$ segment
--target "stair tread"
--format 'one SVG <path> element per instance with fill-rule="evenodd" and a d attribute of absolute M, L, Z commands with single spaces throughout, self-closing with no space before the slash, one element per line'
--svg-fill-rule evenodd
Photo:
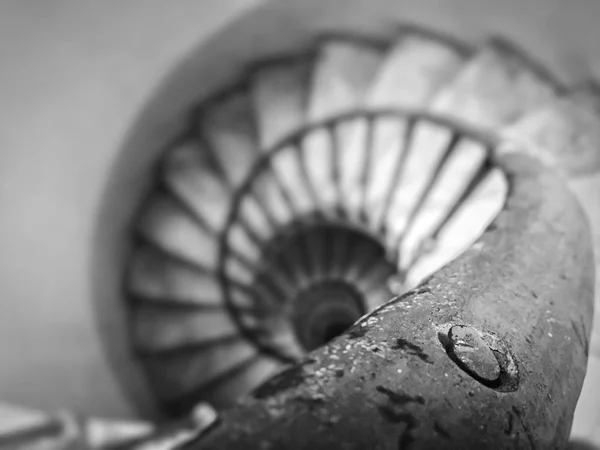
<path fill-rule="evenodd" d="M 218 388 L 218 380 L 219 376 L 256 357 L 258 353 L 257 348 L 240 336 L 240 338 L 226 341 L 187 352 L 161 356 L 147 362 L 150 375 L 161 397 L 166 398 L 177 397 L 198 388 L 207 383 L 215 380 Z M 161 387 L 165 387 L 161 394 Z"/>
<path fill-rule="evenodd" d="M 227 242 L 230 249 L 234 251 L 238 255 L 242 255 L 245 262 L 249 262 L 250 264 L 258 262 L 262 251 L 261 246 L 262 242 L 254 240 L 250 232 L 239 221 L 231 225 L 229 229 Z"/>
<path fill-rule="evenodd" d="M 515 121 L 525 113 L 555 98 L 561 89 L 560 85 L 528 55 L 512 44 L 502 39 L 492 39 L 485 44 L 463 67 L 454 79 L 445 86 L 432 102 L 431 109 L 436 112 L 447 114 L 454 118 L 485 128 L 492 128 Z"/>
<path fill-rule="evenodd" d="M 233 90 L 204 105 L 199 118 L 199 126 L 202 137 L 206 140 L 214 157 L 217 161 L 221 172 L 225 178 L 233 187 L 237 187 L 245 180 L 255 163 L 259 153 L 257 132 L 255 124 L 255 109 L 250 94 L 243 85 L 242 89 Z"/>
<path fill-rule="evenodd" d="M 525 149 L 541 159 L 545 163 L 554 167 L 560 171 L 574 176 L 583 175 L 595 172 L 600 169 L 600 116 L 594 109 L 589 107 L 591 99 L 582 104 L 580 94 L 574 97 L 565 96 L 538 108 L 515 123 L 503 129 L 503 133 L 506 138 L 526 145 Z"/>
<path fill-rule="evenodd" d="M 242 198 L 237 206 L 236 220 L 242 222 L 260 239 L 265 242 L 275 234 L 276 230 L 273 225 L 269 220 L 268 214 L 260 204 L 258 199 L 252 195 L 247 195 Z"/>
<path fill-rule="evenodd" d="M 273 359 L 265 358 L 257 358 L 249 360 L 247 364 L 238 370 L 234 370 L 225 377 L 221 379 L 216 380 L 212 385 L 200 387 L 196 392 L 192 391 L 184 394 L 181 399 L 191 406 L 202 400 L 208 402 L 216 407 L 222 407 L 230 405 L 265 381 L 282 367 L 282 363 Z"/>
<path fill-rule="evenodd" d="M 265 64 L 253 74 L 252 85 L 252 94 L 255 118 L 257 125 L 261 151 L 268 151 L 276 143 L 289 133 L 302 127 L 306 119 L 305 112 L 308 93 L 310 72 L 312 60 L 305 56 L 291 60 Z"/>
<path fill-rule="evenodd" d="M 12 405 L 4 403 L 0 403 L 0 435 L 4 436 L 19 433 L 27 433 L 28 431 L 49 425 L 56 421 L 53 417 L 37 410 Z"/>
<path fill-rule="evenodd" d="M 303 164 L 303 152 L 294 146 L 287 146 L 274 155 L 271 160 L 271 169 L 275 172 L 283 187 L 289 196 L 292 202 L 292 207 L 296 216 L 299 217 L 310 214 L 318 208 L 318 204 L 308 185 L 307 178 Z"/>
<path fill-rule="evenodd" d="M 330 212 L 333 213 L 340 202 L 338 184 L 338 180 L 336 180 L 336 172 L 338 168 L 337 152 L 335 138 L 332 132 L 326 128 L 318 128 L 307 134 L 304 138 L 302 144 L 302 155 L 308 177 L 307 178 L 311 184 L 314 191 L 318 193 L 318 200 L 322 211 L 326 213 Z"/>
<path fill-rule="evenodd" d="M 173 258 L 169 258 L 146 245 L 136 250 L 132 263 L 129 279 L 129 288 L 133 294 L 153 301 L 177 304 L 188 304 L 200 306 L 215 306 L 220 304 L 221 289 L 215 274 L 211 272 L 204 272 Z"/>
<path fill-rule="evenodd" d="M 468 185 L 478 174 L 487 157 L 487 149 L 481 144 L 466 139 L 462 139 L 456 146 L 452 152 L 439 168 L 439 172 L 430 177 L 431 184 L 422 192 L 423 196 L 418 199 L 423 203 L 419 204 L 413 220 L 408 223 L 408 228 L 404 230 L 400 252 L 405 261 L 412 261 L 420 244 L 432 234 L 450 212 L 461 200 L 461 196 Z"/>
<path fill-rule="evenodd" d="M 136 309 L 133 333 L 138 351 L 146 353 L 174 351 L 183 346 L 196 345 L 205 345 L 218 340 L 238 335 L 238 330 L 236 325 L 225 310 L 219 311 L 203 311 L 168 309 L 145 305 Z"/>
<path fill-rule="evenodd" d="M 393 240 L 402 233 L 407 225 L 410 213 L 415 207 L 420 196 L 431 179 L 437 164 L 442 158 L 446 150 L 452 141 L 453 134 L 452 130 L 429 123 L 420 123 L 415 125 L 412 140 L 407 152 L 403 173 L 399 180 L 394 197 L 390 206 L 385 222 Z"/>
<path fill-rule="evenodd" d="M 421 280 L 462 254 L 484 232 L 487 227 L 503 208 L 508 189 L 508 182 L 500 169 L 492 169 L 471 196 L 465 202 L 439 234 L 434 244 L 434 251 L 419 258 L 409 269 L 406 276 L 406 288 L 410 289 L 418 285 Z"/>
<path fill-rule="evenodd" d="M 223 182 L 222 178 L 218 175 L 210 160 L 206 149 L 196 140 L 189 138 L 178 143 L 176 147 L 168 153 L 162 165 L 165 183 L 175 195 L 179 195 L 212 229 L 217 230 L 222 229 L 229 210 L 231 192 Z"/>
<path fill-rule="evenodd" d="M 384 53 L 381 48 L 365 43 L 359 44 L 355 41 L 329 40 L 320 47 L 319 54 L 315 63 L 311 84 L 311 89 L 307 109 L 307 115 L 310 121 L 319 121 L 332 116 L 352 109 L 359 105 L 367 88 L 370 84 L 381 63 Z"/>
<path fill-rule="evenodd" d="M 277 173 L 267 168 L 259 173 L 254 177 L 250 186 L 252 194 L 263 211 L 272 221 L 280 226 L 288 223 L 293 217 L 293 207 Z"/>
<path fill-rule="evenodd" d="M 366 102 L 369 107 L 387 108 L 404 107 L 422 107 L 439 88 L 459 70 L 466 58 L 465 49 L 457 46 L 453 43 L 444 39 L 419 32 L 409 32 L 400 36 L 397 42 L 389 52 L 367 95 Z"/>
<path fill-rule="evenodd" d="M 216 235 L 203 229 L 187 211 L 183 210 L 166 195 L 155 195 L 151 203 L 146 207 L 138 221 L 138 227 L 141 233 L 150 241 L 165 251 L 184 258 L 196 263 L 202 268 L 215 269 L 218 255 L 218 240 Z"/>
<path fill-rule="evenodd" d="M 377 232 L 385 214 L 386 202 L 389 193 L 398 185 L 401 171 L 406 149 L 405 139 L 408 125 L 405 120 L 391 117 L 380 119 L 375 123 L 371 142 L 366 186 L 364 188 L 365 194 L 365 206 L 369 211 L 368 215 L 369 225 L 373 231 Z"/>

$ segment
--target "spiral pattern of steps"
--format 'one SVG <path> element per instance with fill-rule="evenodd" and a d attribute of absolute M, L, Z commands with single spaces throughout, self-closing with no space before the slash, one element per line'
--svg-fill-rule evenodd
<path fill-rule="evenodd" d="M 180 414 L 201 400 L 223 407 L 252 389 L 284 365 L 332 339 L 367 312 L 408 289 L 467 249 L 503 207 L 509 183 L 493 162 L 494 153 L 512 148 L 494 148 L 486 136 L 493 132 L 526 143 L 533 153 L 569 176 L 597 171 L 600 161 L 592 143 L 600 142 L 597 97 L 592 86 L 568 89 L 518 47 L 495 37 L 476 48 L 416 27 L 404 27 L 392 43 L 347 36 L 324 37 L 304 53 L 257 63 L 233 86 L 199 105 L 191 116 L 189 128 L 158 161 L 158 180 L 135 222 L 136 243 L 126 281 L 133 346 L 161 406 L 170 413 Z"/>

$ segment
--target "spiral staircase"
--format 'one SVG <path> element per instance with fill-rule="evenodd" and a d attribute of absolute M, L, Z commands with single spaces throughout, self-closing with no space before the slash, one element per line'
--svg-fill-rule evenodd
<path fill-rule="evenodd" d="M 186 131 L 171 143 L 156 162 L 156 182 L 141 205 L 132 226 L 135 244 L 124 279 L 131 344 L 160 407 L 171 416 L 184 416 L 202 401 L 218 409 L 228 407 L 285 367 L 336 338 L 366 314 L 410 290 L 471 247 L 503 209 L 511 187 L 510 179 L 496 163 L 497 156 L 524 151 L 560 174 L 578 198 L 592 224 L 597 260 L 600 250 L 600 91 L 591 80 L 567 87 L 531 55 L 500 36 L 478 43 L 465 43 L 422 27 L 403 25 L 391 41 L 341 34 L 321 36 L 302 52 L 252 63 L 238 81 L 190 110 Z"/>
<path fill-rule="evenodd" d="M 190 115 L 188 131 L 167 149 L 157 165 L 157 183 L 139 212 L 135 228 L 138 241 L 126 281 L 130 303 L 132 343 L 163 408 L 178 415 L 202 400 L 224 407 L 284 366 L 332 339 L 369 311 L 411 288 L 468 248 L 503 207 L 508 185 L 503 173 L 491 160 L 497 151 L 488 136 L 498 134 L 510 141 L 526 142 L 544 160 L 575 180 L 597 171 L 600 163 L 597 95 L 592 85 L 566 88 L 524 51 L 499 37 L 474 47 L 417 27 L 402 27 L 393 42 L 378 42 L 354 36 L 324 36 L 302 54 L 261 61 L 252 66 L 240 81 L 202 104 Z"/>

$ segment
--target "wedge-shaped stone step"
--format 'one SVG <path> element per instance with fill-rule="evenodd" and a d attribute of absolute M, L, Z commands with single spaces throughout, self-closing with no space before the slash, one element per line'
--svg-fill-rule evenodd
<path fill-rule="evenodd" d="M 272 376 L 282 367 L 281 362 L 270 358 L 256 356 L 222 374 L 217 378 L 193 391 L 187 392 L 180 397 L 173 397 L 164 402 L 166 409 L 174 414 L 179 414 L 190 409 L 200 401 L 204 401 L 216 407 L 230 405 Z"/>
<path fill-rule="evenodd" d="M 253 177 L 250 184 L 247 185 L 247 191 L 243 193 L 245 197 L 249 193 L 253 196 L 263 212 L 276 227 L 282 226 L 287 223 L 292 219 L 294 211 L 294 205 L 289 192 L 285 188 L 281 179 L 284 175 L 270 169 L 267 165 Z"/>
<path fill-rule="evenodd" d="M 48 414 L 36 410 L 0 403 L 0 442 L 10 448 L 17 448 L 19 443 L 26 442 L 31 435 L 29 439 L 33 440 L 38 436 L 60 434 L 61 428 L 57 420 Z M 15 442 L 15 447 L 10 446 L 13 441 Z"/>
<path fill-rule="evenodd" d="M 373 78 L 378 71 L 384 55 L 385 46 L 367 41 L 331 39 L 325 42 L 320 48 L 313 72 L 307 109 L 308 120 L 312 122 L 319 121 L 353 109 L 359 106 L 363 100 L 366 92 L 373 82 Z"/>
<path fill-rule="evenodd" d="M 245 180 L 256 161 L 259 151 L 259 144 L 255 122 L 255 110 L 250 93 L 244 87 L 240 89 L 228 92 L 223 97 L 218 97 L 201 110 L 198 118 L 200 131 L 207 142 L 219 166 L 221 172 L 225 178 L 232 186 L 237 187 Z"/>
<path fill-rule="evenodd" d="M 175 257 L 170 258 L 146 244 L 136 250 L 129 277 L 129 290 L 135 296 L 151 301 L 179 304 L 184 304 L 211 307 L 217 307 L 221 305 L 221 288 L 214 272 L 206 272 Z"/>
<path fill-rule="evenodd" d="M 307 174 L 303 159 L 303 152 L 298 145 L 290 145 L 285 147 L 272 156 L 270 163 L 271 170 L 275 172 L 278 179 L 291 202 L 291 206 L 296 217 L 301 217 L 315 212 L 319 207 L 317 196 Z"/>
<path fill-rule="evenodd" d="M 165 252 L 185 259 L 205 270 L 216 270 L 216 264 L 218 252 L 218 235 L 202 228 L 202 224 L 198 222 L 194 216 L 180 206 L 172 196 L 165 194 L 157 194 L 143 211 L 138 220 L 138 228 L 143 237 L 151 243 Z"/>
<path fill-rule="evenodd" d="M 362 189 L 363 203 L 362 207 L 369 220 L 369 225 L 374 232 L 380 231 L 390 201 L 390 197 L 396 190 L 396 186 L 400 182 L 405 161 L 409 151 L 408 147 L 412 136 L 412 124 L 407 123 L 407 119 L 390 116 L 392 117 L 382 117 L 373 123 L 373 129 L 371 133 L 370 148 L 363 167 L 365 184 Z"/>
<path fill-rule="evenodd" d="M 147 304 L 135 311 L 136 324 L 133 330 L 138 353 L 152 355 L 159 352 L 165 354 L 178 351 L 183 347 L 205 346 L 209 342 L 228 339 L 239 334 L 236 325 L 228 315 L 224 308 L 220 311 L 198 309 L 194 308 L 172 308 Z"/>
<path fill-rule="evenodd" d="M 559 82 L 553 78 L 551 74 L 522 50 L 504 39 L 497 38 L 491 40 L 478 51 L 463 67 L 453 80 L 446 84 L 432 102 L 431 110 L 479 127 L 492 129 L 498 126 L 513 122 L 524 114 L 556 97 L 563 90 Z"/>
<path fill-rule="evenodd" d="M 303 162 L 307 173 L 307 178 L 311 184 L 311 188 L 318 196 L 319 205 L 322 212 L 327 215 L 336 215 L 336 211 L 342 200 L 339 185 L 339 152 L 343 151 L 339 146 L 336 140 L 336 135 L 330 128 L 325 126 L 313 130 L 304 137 L 302 143 Z"/>
<path fill-rule="evenodd" d="M 309 95 L 310 75 L 313 63 L 313 56 L 304 56 L 290 59 L 266 63 L 256 70 L 251 81 L 255 120 L 258 128 L 259 144 L 261 151 L 269 151 L 272 146 L 291 132 L 300 128 L 304 125 L 306 118 L 307 99 Z"/>
<path fill-rule="evenodd" d="M 413 260 L 405 262 L 403 281 L 406 290 L 416 287 L 422 280 L 460 255 L 471 246 L 503 208 L 508 191 L 508 182 L 500 169 L 492 169 L 484 176 L 474 188 L 472 195 L 467 198 L 443 219 L 443 226 L 435 229 L 424 237 L 413 256 Z"/>
<path fill-rule="evenodd" d="M 408 29 L 399 38 L 388 54 L 365 97 L 365 108 L 404 108 L 408 107 L 425 108 L 439 89 L 459 71 L 469 53 L 469 49 L 443 37 L 420 30 Z M 380 222 L 386 200 L 382 197 L 382 193 L 396 174 L 397 163 L 401 156 L 406 132 L 402 123 L 396 124 L 392 119 L 378 120 L 375 125 L 358 121 L 354 127 L 344 124 L 343 134 L 338 139 L 340 148 L 342 191 L 351 213 L 371 217 L 371 226 L 378 226 Z M 365 208 L 376 208 L 375 212 L 366 213 Z"/>
<path fill-rule="evenodd" d="M 436 230 L 443 228 L 447 220 L 462 203 L 473 194 L 475 190 L 491 169 L 488 159 L 488 149 L 480 143 L 466 139 L 462 139 L 449 147 L 447 151 L 437 163 L 432 174 L 422 174 L 430 179 L 420 192 L 417 201 L 409 214 L 406 227 L 402 236 L 400 252 L 404 264 L 411 266 L 421 244 L 436 235 Z"/>
<path fill-rule="evenodd" d="M 420 197 L 432 180 L 439 162 L 443 160 L 445 154 L 452 151 L 454 147 L 453 140 L 456 136 L 451 128 L 424 121 L 416 124 L 411 137 L 410 146 L 404 150 L 406 153 L 400 177 L 394 191 L 392 200 L 384 219 L 388 235 L 389 242 L 393 248 L 393 243 L 401 234 L 405 230 L 413 210 L 418 207 Z"/>
<path fill-rule="evenodd" d="M 208 149 L 196 139 L 188 138 L 180 141 L 173 150 L 167 153 L 162 165 L 164 183 L 171 191 L 175 195 L 185 202 L 192 211 L 213 230 L 217 232 L 223 228 L 228 213 L 231 206 L 230 202 L 231 192 L 215 166 Z"/>
<path fill-rule="evenodd" d="M 410 107 L 422 107 L 438 89 L 456 74 L 470 53 L 470 49 L 466 46 L 437 35 L 420 30 L 409 28 L 399 36 L 398 40 L 386 56 L 386 58 L 374 80 L 365 99 L 368 107 L 387 108 Z"/>
<path fill-rule="evenodd" d="M 336 127 L 336 139 L 340 146 L 340 151 L 338 156 L 340 189 L 342 202 L 341 207 L 347 217 L 355 223 L 364 222 L 364 186 L 366 182 L 365 169 L 369 161 L 370 144 L 373 138 L 373 120 L 367 117 L 358 117 L 340 123 Z"/>
<path fill-rule="evenodd" d="M 240 335 L 212 342 L 194 347 L 187 347 L 171 353 L 166 353 L 148 363 L 149 369 L 154 382 L 158 386 L 168 386 L 168 391 L 161 395 L 162 399 L 178 398 L 203 388 L 206 384 L 217 382 L 222 375 L 248 363 L 248 361 L 258 359 L 258 350 Z M 169 370 L 164 369 L 165 365 L 169 365 Z"/>
<path fill-rule="evenodd" d="M 513 140 L 516 144 L 505 147 L 504 151 L 525 151 L 529 152 L 557 170 L 573 176 L 597 172 L 600 168 L 600 124 L 598 112 L 593 106 L 594 102 L 589 98 L 585 101 L 580 100 L 587 96 L 580 90 L 576 95 L 563 97 L 538 108 L 504 130 L 504 137 Z"/>

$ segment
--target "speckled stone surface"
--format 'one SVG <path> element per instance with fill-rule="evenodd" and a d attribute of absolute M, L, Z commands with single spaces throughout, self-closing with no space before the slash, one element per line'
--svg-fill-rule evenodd
<path fill-rule="evenodd" d="M 468 252 L 426 281 L 422 286 L 366 316 L 345 335 L 268 382 L 222 417 L 221 423 L 200 440 L 188 445 L 187 449 L 284 448 L 370 448 L 374 449 L 511 448 L 561 449 L 567 445 L 574 410 L 585 375 L 593 311 L 594 266 L 590 230 L 579 205 L 560 180 L 541 172 L 532 162 L 516 156 L 504 162 L 504 168 L 512 175 L 511 194 L 504 210 L 477 243 Z M 498 377 L 492 383 L 465 370 L 448 354 L 449 330 L 458 325 L 470 326 L 491 348 L 501 369 Z"/>

